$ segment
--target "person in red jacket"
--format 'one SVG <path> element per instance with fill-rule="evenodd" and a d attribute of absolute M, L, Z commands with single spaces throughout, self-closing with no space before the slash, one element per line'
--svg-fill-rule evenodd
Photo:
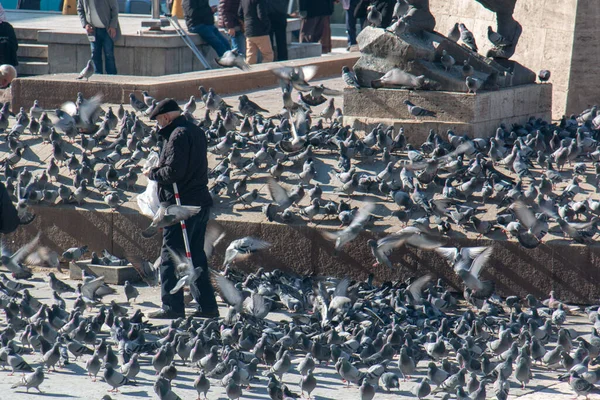
<path fill-rule="evenodd" d="M 220 26 L 226 30 L 231 42 L 231 48 L 237 51 L 240 55 L 245 56 L 246 52 L 246 40 L 241 22 L 238 16 L 238 12 L 240 3 L 240 0 L 219 0 L 218 10 L 219 12 L 219 20 Z"/>

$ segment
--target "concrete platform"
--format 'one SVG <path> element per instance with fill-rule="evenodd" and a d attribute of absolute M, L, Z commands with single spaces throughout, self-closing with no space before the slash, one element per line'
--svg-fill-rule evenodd
<path fill-rule="evenodd" d="M 540 117 L 548 121 L 551 120 L 552 104 L 552 84 L 531 84 L 493 91 L 481 91 L 476 94 L 436 91 L 418 91 L 398 89 L 374 89 L 364 88 L 358 89 L 346 88 L 344 92 L 344 123 L 361 130 L 370 130 L 380 123 L 397 128 L 404 127 L 407 138 L 411 141 L 422 142 L 432 128 L 437 132 L 444 132 L 450 129 L 460 134 L 467 134 L 472 137 L 488 137 L 494 134 L 500 123 L 509 124 L 526 122 L 530 116 Z M 414 104 L 437 113 L 437 117 L 415 117 L 409 114 L 405 100 L 409 100 Z"/>
<path fill-rule="evenodd" d="M 75 98 L 79 91 L 88 97 L 101 93 L 105 103 L 128 104 L 130 92 L 140 96 L 142 91 L 146 90 L 156 98 L 172 97 L 178 100 L 188 100 L 191 95 L 198 96 L 198 86 L 213 87 L 218 93 L 227 94 L 269 87 L 277 84 L 277 77 L 269 70 L 284 65 L 290 66 L 313 65 L 318 67 L 316 79 L 340 75 L 342 66 L 351 65 L 358 59 L 358 53 L 347 53 L 275 63 L 253 65 L 250 71 L 244 72 L 232 68 L 157 77 L 149 77 L 93 75 L 89 82 L 76 80 L 77 74 L 68 74 L 48 75 L 15 79 L 11 85 L 12 107 L 17 110 L 22 106 L 29 108 L 35 99 L 48 108 L 60 106 L 66 98 Z"/>

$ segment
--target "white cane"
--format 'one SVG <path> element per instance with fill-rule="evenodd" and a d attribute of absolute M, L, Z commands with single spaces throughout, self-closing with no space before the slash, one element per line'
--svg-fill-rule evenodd
<path fill-rule="evenodd" d="M 190 261 L 192 260 L 190 247 L 189 240 L 186 227 L 185 220 L 181 220 L 183 221 L 180 221 L 184 242 L 186 254 L 186 256 Z M 173 183 L 174 193 L 175 198 L 177 206 L 181 206 L 181 203 L 178 188 L 176 183 Z"/>

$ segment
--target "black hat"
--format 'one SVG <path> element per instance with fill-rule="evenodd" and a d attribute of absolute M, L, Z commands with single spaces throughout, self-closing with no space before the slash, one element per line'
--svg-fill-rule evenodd
<path fill-rule="evenodd" d="M 181 111 L 176 101 L 170 98 L 167 98 L 157 103 L 149 117 L 150 120 L 155 120 L 157 116 L 166 113 L 174 111 Z"/>

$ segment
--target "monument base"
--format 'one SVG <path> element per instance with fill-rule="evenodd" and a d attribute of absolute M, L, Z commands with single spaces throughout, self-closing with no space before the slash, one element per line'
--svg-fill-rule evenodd
<path fill-rule="evenodd" d="M 542 118 L 548 121 L 551 120 L 552 101 L 552 84 L 530 84 L 493 91 L 480 92 L 476 94 L 436 91 L 418 91 L 398 89 L 344 89 L 344 123 L 360 130 L 370 130 L 380 123 L 397 128 L 403 127 L 408 140 L 414 143 L 421 143 L 427 136 L 431 128 L 440 133 L 451 129 L 457 134 L 467 134 L 472 137 L 488 137 L 493 135 L 499 124 L 503 123 L 509 126 L 515 123 L 523 124 L 531 117 Z M 408 100 L 418 106 L 436 112 L 436 117 L 417 118 L 409 114 L 404 100 Z"/>

